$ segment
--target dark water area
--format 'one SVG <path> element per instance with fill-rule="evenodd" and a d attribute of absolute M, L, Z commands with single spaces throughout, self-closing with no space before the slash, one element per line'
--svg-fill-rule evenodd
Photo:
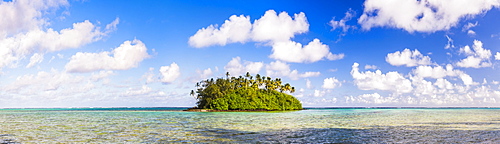
<path fill-rule="evenodd" d="M 500 109 L 496 108 L 310 108 L 300 111 L 258 112 L 184 112 L 185 108 L 63 108 L 59 109 L 0 109 L 0 143 L 154 143 L 295 143 L 500 143 Z"/>

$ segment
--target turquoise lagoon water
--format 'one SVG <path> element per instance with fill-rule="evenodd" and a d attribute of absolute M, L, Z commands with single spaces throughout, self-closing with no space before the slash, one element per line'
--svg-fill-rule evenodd
<path fill-rule="evenodd" d="M 180 111 L 184 108 L 81 108 L 77 109 L 0 109 L 0 143 L 80 143 L 178 143 L 185 142 L 189 143 L 210 142 L 221 143 L 225 142 L 232 143 L 372 143 L 500 143 L 500 109 L 477 108 L 461 109 L 348 109 L 311 109 L 299 111 L 283 112 L 188 112 Z"/>

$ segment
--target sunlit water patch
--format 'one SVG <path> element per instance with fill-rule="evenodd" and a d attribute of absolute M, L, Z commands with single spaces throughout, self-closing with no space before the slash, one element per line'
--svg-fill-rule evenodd
<path fill-rule="evenodd" d="M 0 143 L 45 143 L 60 142 L 69 143 L 78 142 L 101 143 L 137 143 L 142 142 L 151 143 L 174 142 L 245 142 L 254 143 L 258 142 L 269 143 L 320 143 L 329 142 L 352 143 L 500 143 L 500 109 L 313 109 L 289 112 L 192 112 L 174 111 L 162 109 L 98 109 L 54 109 L 0 110 Z"/>

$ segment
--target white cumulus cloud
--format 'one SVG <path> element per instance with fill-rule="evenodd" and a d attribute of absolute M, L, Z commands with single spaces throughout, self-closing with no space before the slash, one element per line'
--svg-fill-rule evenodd
<path fill-rule="evenodd" d="M 230 43 L 237 43 L 235 42 L 243 43 L 249 40 L 252 40 L 260 42 L 269 42 L 286 41 L 298 34 L 304 33 L 308 31 L 309 25 L 306 17 L 304 13 L 294 14 L 293 18 L 289 16 L 285 11 L 278 14 L 273 10 L 268 10 L 261 18 L 254 21 L 252 25 L 250 21 L 250 17 L 241 15 L 240 16 L 234 15 L 230 16 L 229 20 L 226 20 L 220 28 L 216 25 L 211 25 L 206 28 L 203 28 L 197 31 L 194 35 L 189 38 L 189 44 L 194 47 L 199 48 L 215 45 L 219 45 L 223 46 Z"/>
<path fill-rule="evenodd" d="M 447 76 L 454 77 L 459 75 L 463 73 L 462 71 L 458 70 L 454 70 L 453 66 L 451 64 L 447 64 L 445 69 L 441 66 L 434 66 L 436 67 L 428 66 L 419 66 L 412 70 L 415 75 L 416 76 L 424 78 L 432 78 L 437 79 L 442 78 Z"/>
<path fill-rule="evenodd" d="M 244 43 L 248 41 L 261 42 L 271 46 L 273 52 L 269 57 L 274 59 L 288 62 L 305 63 L 312 63 L 323 59 L 334 60 L 338 60 L 343 58 L 345 54 L 332 54 L 328 46 L 315 39 L 308 44 L 304 46 L 301 44 L 291 40 L 295 35 L 304 33 L 309 30 L 309 24 L 304 13 L 300 13 L 296 14 L 292 17 L 286 12 L 277 13 L 273 10 L 269 10 L 260 18 L 255 20 L 252 25 L 250 21 L 250 17 L 241 15 L 240 16 L 232 15 L 229 19 L 224 22 L 220 28 L 216 25 L 211 25 L 205 28 L 200 29 L 194 35 L 189 38 L 189 44 L 194 47 L 199 48 L 217 45 L 223 46 L 230 43 Z"/>
<path fill-rule="evenodd" d="M 468 45 L 464 47 L 460 48 L 460 52 L 466 54 L 464 55 L 468 56 L 455 64 L 460 67 L 471 68 L 491 67 L 492 63 L 490 62 L 490 58 L 492 55 L 491 51 L 487 49 L 483 48 L 483 44 L 481 41 L 475 40 L 474 41 L 473 49 L 471 49 Z"/>
<path fill-rule="evenodd" d="M 342 84 L 339 80 L 334 77 L 330 77 L 332 78 L 328 78 L 324 79 L 322 88 L 327 89 L 333 89 L 341 86 Z"/>
<path fill-rule="evenodd" d="M 407 67 L 411 67 L 421 65 L 428 65 L 432 64 L 430 57 L 426 56 L 424 56 L 417 50 L 412 51 L 408 49 L 404 49 L 402 52 L 398 51 L 397 51 L 393 53 L 389 53 L 386 57 L 386 62 L 394 66 L 400 66 L 404 65 Z"/>
<path fill-rule="evenodd" d="M 161 82 L 166 84 L 171 83 L 177 79 L 180 75 L 181 74 L 179 66 L 174 62 L 168 66 L 164 66 L 160 67 L 159 71 L 160 71 L 161 76 L 160 80 Z"/>
<path fill-rule="evenodd" d="M 90 72 L 100 70 L 124 70 L 132 68 L 137 67 L 140 62 L 149 57 L 145 44 L 138 40 L 134 40 L 132 41 L 126 41 L 114 50 L 110 52 L 107 51 L 98 53 L 93 53 L 79 52 L 72 56 L 70 60 L 65 67 L 68 72 Z"/>
<path fill-rule="evenodd" d="M 419 66 L 414 69 L 412 71 L 415 76 L 414 80 L 415 79 L 424 78 L 431 78 L 439 80 L 440 79 L 447 77 L 457 77 L 461 79 L 465 86 L 466 85 L 476 85 L 477 83 L 478 82 L 474 82 L 471 76 L 462 71 L 454 69 L 452 65 L 451 64 L 447 64 L 445 69 L 441 66 L 434 66 L 436 67 L 428 66 Z"/>
<path fill-rule="evenodd" d="M 358 63 L 354 63 L 352 67 L 351 76 L 353 77 L 355 85 L 360 89 L 363 90 L 387 90 L 399 93 L 408 93 L 412 91 L 413 89 L 412 85 L 410 80 L 407 79 L 397 72 L 389 72 L 385 74 L 384 74 L 379 70 L 374 71 L 376 72 L 369 71 L 363 72 L 359 72 L 359 65 Z"/>
<path fill-rule="evenodd" d="M 486 12 L 495 7 L 500 7 L 500 1 L 496 0 L 478 1 L 473 1 L 433 0 L 424 0 L 420 1 L 410 0 L 395 0 L 391 1 L 383 0 L 367 0 L 364 4 L 364 12 L 358 20 L 364 30 L 368 30 L 374 27 L 391 27 L 405 30 L 411 33 L 416 31 L 419 32 L 434 32 L 449 29 L 456 26 L 462 18 L 469 18 Z"/>
<path fill-rule="evenodd" d="M 293 18 L 289 16 L 287 12 L 282 12 L 278 15 L 274 10 L 269 10 L 259 19 L 254 21 L 253 26 L 252 35 L 252 39 L 256 41 L 266 42 L 267 41 L 277 42 L 280 41 L 286 41 L 293 37 L 297 34 L 299 34 L 307 32 L 309 28 L 309 24 L 306 17 L 304 13 L 294 14 Z"/>
<path fill-rule="evenodd" d="M 315 39 L 308 44 L 302 47 L 302 44 L 292 41 L 276 42 L 273 46 L 273 53 L 269 56 L 272 58 L 288 62 L 305 63 L 310 63 L 318 61 L 326 58 L 330 60 L 342 59 L 345 56 L 342 54 L 332 54 L 329 50 L 329 46 L 322 43 L 317 39 Z"/>
<path fill-rule="evenodd" d="M 189 39 L 189 44 L 194 47 L 198 48 L 205 47 L 213 45 L 219 45 L 223 46 L 229 43 L 234 43 L 238 42 L 243 43 L 250 39 L 250 32 L 252 28 L 252 24 L 250 22 L 250 17 L 241 15 L 240 16 L 232 15 L 229 19 L 225 21 L 220 28 L 217 28 L 217 25 L 211 25 L 206 28 L 203 28 L 197 31 L 195 35 L 191 36 Z"/>

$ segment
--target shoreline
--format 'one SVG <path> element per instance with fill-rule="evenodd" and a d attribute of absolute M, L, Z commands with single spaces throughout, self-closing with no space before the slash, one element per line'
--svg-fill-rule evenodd
<path fill-rule="evenodd" d="M 183 111 L 192 112 L 274 112 L 291 111 L 301 111 L 299 110 L 267 110 L 263 109 L 253 110 L 221 110 L 205 109 L 189 108 L 185 110 L 181 110 Z M 303 110 L 307 110 L 305 109 L 300 109 Z"/>

